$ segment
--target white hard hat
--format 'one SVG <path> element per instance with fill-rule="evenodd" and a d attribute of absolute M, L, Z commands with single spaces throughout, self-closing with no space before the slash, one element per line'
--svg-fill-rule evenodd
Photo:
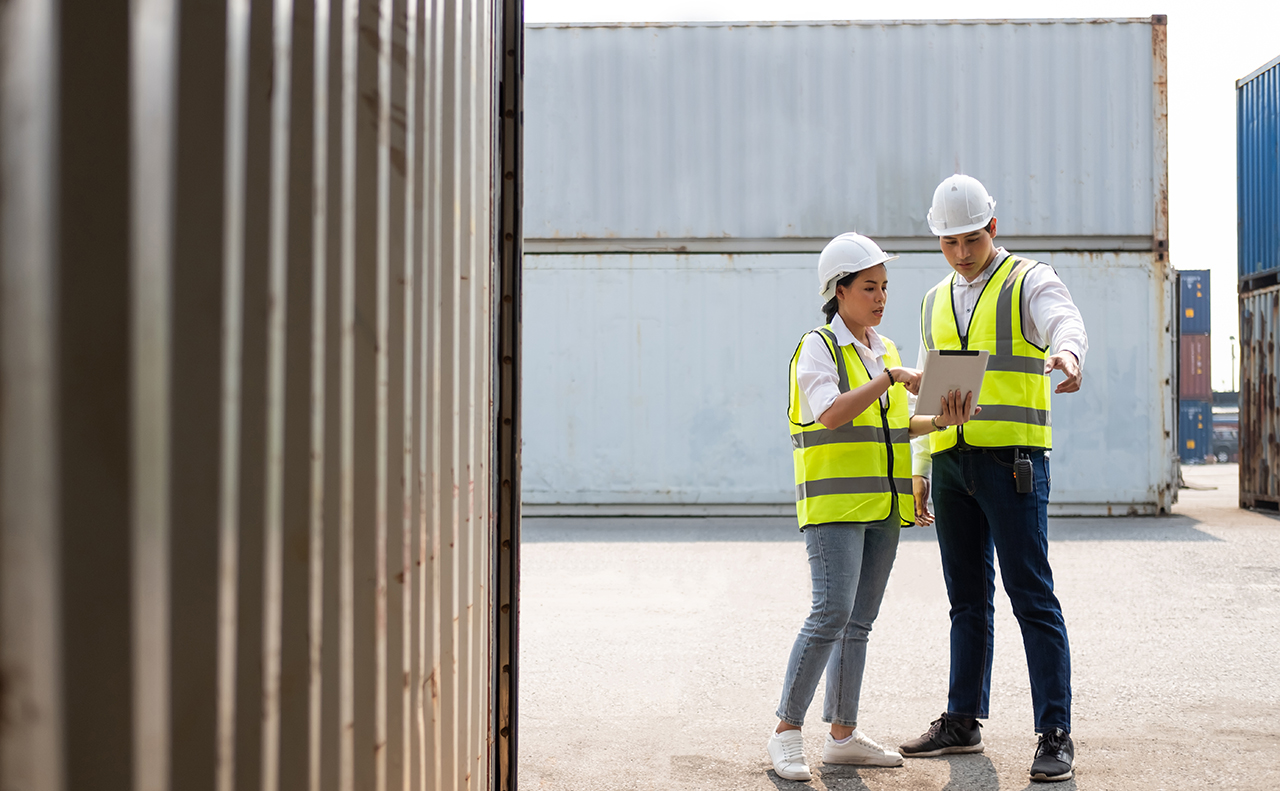
<path fill-rule="evenodd" d="M 839 235 L 830 241 L 821 252 L 818 267 L 820 293 L 824 302 L 834 298 L 837 281 L 845 275 L 863 270 L 898 258 L 898 256 L 888 256 L 871 238 L 851 232 Z"/>
<path fill-rule="evenodd" d="M 930 229 L 937 236 L 954 236 L 985 228 L 995 214 L 996 202 L 978 180 L 970 176 L 957 174 L 946 179 L 936 188 L 927 218 Z"/>

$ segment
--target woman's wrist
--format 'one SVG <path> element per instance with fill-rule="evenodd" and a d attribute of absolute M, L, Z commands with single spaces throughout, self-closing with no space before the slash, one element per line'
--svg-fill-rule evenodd
<path fill-rule="evenodd" d="M 895 380 L 891 370 L 892 369 L 886 368 L 885 373 L 889 381 L 890 386 L 896 384 L 896 380 Z"/>
<path fill-rule="evenodd" d="M 934 431 L 942 431 L 945 427 L 939 425 L 936 421 L 936 415 L 930 417 L 930 422 L 932 426 Z"/>

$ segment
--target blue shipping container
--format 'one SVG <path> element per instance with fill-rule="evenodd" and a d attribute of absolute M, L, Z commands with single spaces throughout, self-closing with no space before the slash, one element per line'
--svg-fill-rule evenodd
<path fill-rule="evenodd" d="M 1210 317 L 1210 270 L 1179 270 L 1180 288 L 1180 335 L 1207 335 L 1211 332 Z"/>
<path fill-rule="evenodd" d="M 1184 400 L 1180 402 L 1179 443 L 1179 456 L 1184 463 L 1202 463 L 1212 452 L 1212 408 L 1210 402 L 1202 401 Z"/>
<path fill-rule="evenodd" d="M 1250 75 L 1237 81 L 1238 233 L 1238 268 L 1241 294 L 1276 284 L 1280 272 L 1280 56 Z"/>

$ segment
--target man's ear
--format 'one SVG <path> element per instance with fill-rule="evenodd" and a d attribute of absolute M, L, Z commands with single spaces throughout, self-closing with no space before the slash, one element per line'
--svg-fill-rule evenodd
<path fill-rule="evenodd" d="M 997 233 L 997 219 L 994 217 L 991 218 L 987 231 L 992 238 L 996 237 Z"/>

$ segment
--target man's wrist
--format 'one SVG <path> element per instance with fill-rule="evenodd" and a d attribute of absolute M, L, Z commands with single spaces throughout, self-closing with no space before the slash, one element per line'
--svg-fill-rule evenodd
<path fill-rule="evenodd" d="M 931 416 L 930 421 L 934 431 L 942 431 L 943 427 L 936 423 L 936 414 L 935 416 Z"/>

